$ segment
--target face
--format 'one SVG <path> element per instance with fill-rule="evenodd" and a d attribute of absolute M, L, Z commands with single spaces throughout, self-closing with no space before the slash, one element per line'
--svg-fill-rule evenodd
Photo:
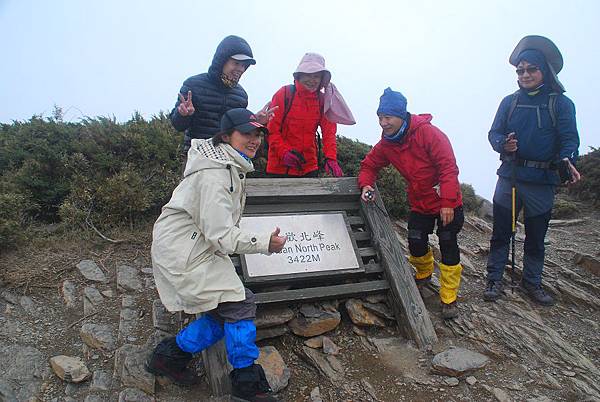
<path fill-rule="evenodd" d="M 379 119 L 379 124 L 383 130 L 384 135 L 390 135 L 396 133 L 400 129 L 404 122 L 402 118 L 395 116 L 382 115 L 378 115 Z"/>
<path fill-rule="evenodd" d="M 540 69 L 536 66 L 525 61 L 521 61 L 517 66 L 517 71 L 518 81 L 521 87 L 525 89 L 534 89 L 540 86 L 543 82 L 543 75 Z"/>
<path fill-rule="evenodd" d="M 235 82 L 239 81 L 241 77 L 246 70 L 248 66 L 247 62 L 240 61 L 230 58 L 223 67 L 222 72 L 226 77 Z"/>
<path fill-rule="evenodd" d="M 321 80 L 322 80 L 323 72 L 318 72 L 314 73 L 299 73 L 297 78 L 299 82 L 311 92 L 315 92 L 320 88 Z"/>
<path fill-rule="evenodd" d="M 223 137 L 223 140 L 229 144 L 235 149 L 241 152 L 250 158 L 253 158 L 258 150 L 262 140 L 263 135 L 261 131 L 256 129 L 248 133 L 242 133 L 236 129 L 231 135 L 227 135 Z"/>

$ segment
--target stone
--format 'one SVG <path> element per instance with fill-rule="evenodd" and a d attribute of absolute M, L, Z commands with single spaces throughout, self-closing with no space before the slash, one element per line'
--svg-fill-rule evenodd
<path fill-rule="evenodd" d="M 477 381 L 476 377 L 472 376 L 467 376 L 465 380 L 466 383 L 471 386 L 475 385 L 477 382 Z"/>
<path fill-rule="evenodd" d="M 110 390 L 112 382 L 112 377 L 107 371 L 98 370 L 93 372 L 92 378 L 92 382 L 90 386 L 90 391 L 106 391 Z"/>
<path fill-rule="evenodd" d="M 100 293 L 95 287 L 85 287 L 83 293 L 84 315 L 88 315 L 93 313 L 97 311 L 99 306 L 101 306 L 104 300 L 104 298 Z"/>
<path fill-rule="evenodd" d="M 287 387 L 291 374 L 291 372 L 283 360 L 280 354 L 274 346 L 266 346 L 261 348 L 260 349 L 260 355 L 256 362 L 262 366 L 265 372 L 266 377 L 269 384 L 272 389 L 276 393 Z"/>
<path fill-rule="evenodd" d="M 530 398 L 526 399 L 526 402 L 552 402 L 553 400 L 545 396 L 537 396 L 539 397 Z"/>
<path fill-rule="evenodd" d="M 50 375 L 50 370 L 47 359 L 40 351 L 30 346 L 12 345 L 7 345 L 0 342 L 0 400 L 13 401 L 23 401 L 36 400 L 42 389 L 43 385 L 48 379 Z M 5 399 L 1 398 L 6 395 Z"/>
<path fill-rule="evenodd" d="M 50 358 L 50 364 L 52 369 L 57 376 L 63 380 L 68 382 L 79 383 L 84 381 L 90 378 L 91 374 L 88 368 L 80 357 L 76 357 L 61 355 Z"/>
<path fill-rule="evenodd" d="M 291 320 L 294 316 L 294 311 L 287 307 L 264 307 L 260 306 L 257 310 L 256 317 L 254 321 L 257 329 L 267 328 L 284 324 Z"/>
<path fill-rule="evenodd" d="M 335 355 L 339 354 L 340 350 L 340 348 L 329 338 L 325 336 L 322 338 L 323 352 L 326 354 L 331 355 Z"/>
<path fill-rule="evenodd" d="M 495 387 L 492 387 L 485 385 L 482 386 L 495 397 L 497 401 L 502 402 L 512 402 L 512 400 L 508 394 L 503 390 L 499 388 Z"/>
<path fill-rule="evenodd" d="M 146 267 L 141 269 L 141 272 L 148 275 L 152 275 L 153 273 L 153 268 L 151 267 Z"/>
<path fill-rule="evenodd" d="M 453 377 L 447 377 L 443 380 L 446 385 L 450 387 L 454 387 L 459 385 L 459 381 L 457 378 Z"/>
<path fill-rule="evenodd" d="M 596 276 L 600 276 L 600 260 L 597 259 L 587 254 L 575 253 L 573 260 L 574 262 L 582 267 L 589 272 Z"/>
<path fill-rule="evenodd" d="M 155 399 L 142 391 L 138 389 L 132 388 L 126 388 L 119 393 L 118 402 L 155 402 Z"/>
<path fill-rule="evenodd" d="M 131 308 L 135 307 L 135 299 L 133 296 L 129 295 L 124 295 L 122 296 L 121 307 L 124 308 Z"/>
<path fill-rule="evenodd" d="M 341 320 L 341 316 L 339 312 L 320 311 L 319 315 L 315 317 L 307 317 L 300 315 L 290 321 L 288 324 L 294 334 L 305 337 L 313 337 L 327 332 L 332 330 L 338 326 Z"/>
<path fill-rule="evenodd" d="M 38 309 L 37 305 L 30 297 L 26 296 L 21 296 L 19 299 L 19 303 L 22 308 L 23 308 L 25 312 L 31 315 L 35 315 Z"/>
<path fill-rule="evenodd" d="M 567 377 L 575 377 L 576 375 L 576 373 L 572 371 L 568 370 L 563 370 L 562 373 Z"/>
<path fill-rule="evenodd" d="M 323 346 L 323 336 L 318 336 L 316 337 L 310 338 L 304 341 L 304 345 L 305 345 L 314 349 L 321 349 Z"/>
<path fill-rule="evenodd" d="M 135 309 L 127 308 L 123 308 L 120 312 L 118 338 L 118 342 L 122 342 L 129 337 L 129 336 L 133 331 L 137 323 L 138 319 L 138 311 Z"/>
<path fill-rule="evenodd" d="M 310 402 L 323 402 L 323 400 L 321 396 L 319 387 L 315 387 L 315 388 L 311 390 L 310 395 Z"/>
<path fill-rule="evenodd" d="M 84 323 L 80 330 L 80 335 L 85 344 L 90 347 L 107 351 L 115 350 L 116 344 L 110 325 L 102 324 Z"/>
<path fill-rule="evenodd" d="M 344 379 L 344 371 L 343 367 L 339 361 L 335 356 L 326 355 L 314 349 L 304 346 L 302 348 L 302 354 L 307 361 L 334 384 L 338 384 Z"/>
<path fill-rule="evenodd" d="M 108 290 L 101 291 L 101 294 L 106 297 L 109 298 L 115 297 L 114 296 L 114 292 L 112 290 L 108 289 Z"/>
<path fill-rule="evenodd" d="M 152 306 L 152 314 L 153 326 L 158 329 L 165 331 L 170 332 L 174 331 L 175 327 L 175 322 L 174 315 L 167 310 L 159 299 L 154 299 Z"/>
<path fill-rule="evenodd" d="M 113 372 L 113 378 L 117 379 L 121 378 L 123 370 L 124 362 L 127 356 L 131 354 L 139 353 L 143 349 L 137 345 L 128 344 L 124 344 L 115 351 L 114 365 Z"/>
<path fill-rule="evenodd" d="M 387 296 L 385 294 L 381 293 L 379 294 L 369 295 L 364 297 L 363 300 L 364 300 L 369 303 L 374 304 L 383 303 L 387 300 Z"/>
<path fill-rule="evenodd" d="M 170 333 L 165 331 L 160 330 L 156 330 L 153 334 L 149 336 L 144 346 L 145 349 L 149 351 L 154 350 L 159 343 L 163 340 L 169 337 L 170 337 L 174 336 Z"/>
<path fill-rule="evenodd" d="M 84 402 L 104 402 L 107 400 L 100 395 L 94 394 L 93 394 L 89 394 L 85 397 Z"/>
<path fill-rule="evenodd" d="M 323 310 L 318 306 L 314 304 L 304 304 L 300 307 L 299 311 L 304 317 L 309 318 L 316 318 L 320 316 L 322 314 Z"/>
<path fill-rule="evenodd" d="M 579 225 L 586 222 L 585 221 L 584 219 L 575 219 L 563 220 L 551 219 L 549 222 L 549 227 L 555 228 L 556 227 L 561 227 Z"/>
<path fill-rule="evenodd" d="M 121 384 L 124 386 L 133 387 L 141 390 L 149 394 L 153 394 L 155 387 L 155 376 L 145 370 L 145 364 L 147 356 L 147 352 L 141 348 L 126 355 L 123 361 L 123 365 L 121 375 Z"/>
<path fill-rule="evenodd" d="M 373 313 L 382 318 L 393 321 L 395 318 L 391 310 L 386 304 L 382 303 L 377 303 L 363 302 L 363 306 L 369 311 Z"/>
<path fill-rule="evenodd" d="M 379 400 L 377 397 L 374 387 L 364 378 L 363 377 L 360 381 L 361 385 L 365 391 L 366 392 L 367 392 L 374 401 L 378 401 Z"/>
<path fill-rule="evenodd" d="M 435 373 L 456 377 L 470 373 L 485 366 L 489 362 L 489 358 L 486 356 L 476 352 L 461 348 L 451 348 L 434 356 L 432 363 L 432 371 Z"/>
<path fill-rule="evenodd" d="M 386 325 L 385 321 L 378 316 L 372 313 L 365 308 L 362 301 L 358 299 L 350 299 L 346 301 L 345 306 L 350 318 L 355 325 L 364 326 L 374 326 L 385 327 Z"/>
<path fill-rule="evenodd" d="M 125 265 L 117 265 L 117 288 L 123 291 L 139 291 L 143 290 L 143 286 L 139 276 L 138 270 L 133 267 Z"/>
<path fill-rule="evenodd" d="M 366 336 L 366 332 L 362 329 L 361 328 L 354 325 L 352 327 L 352 331 L 357 335 L 362 337 Z"/>
<path fill-rule="evenodd" d="M 75 283 L 69 280 L 65 280 L 62 285 L 61 289 L 61 293 L 66 307 L 72 309 L 77 308 L 77 289 Z"/>
<path fill-rule="evenodd" d="M 99 282 L 104 283 L 109 282 L 105 274 L 98 266 L 94 261 L 90 260 L 82 260 L 76 265 L 82 275 L 88 280 L 95 282 Z"/>
<path fill-rule="evenodd" d="M 257 329 L 256 341 L 260 341 L 260 340 L 278 337 L 284 335 L 290 331 L 287 325 L 281 325 L 279 326 L 271 327 L 267 328 Z"/>

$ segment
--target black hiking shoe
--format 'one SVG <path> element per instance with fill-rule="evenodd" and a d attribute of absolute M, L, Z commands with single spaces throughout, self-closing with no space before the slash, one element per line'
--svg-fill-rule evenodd
<path fill-rule="evenodd" d="M 495 301 L 502 297 L 503 293 L 503 286 L 502 281 L 489 280 L 486 289 L 483 294 L 483 299 L 486 301 Z"/>
<path fill-rule="evenodd" d="M 530 299 L 537 303 L 543 306 L 552 306 L 556 303 L 552 296 L 545 292 L 541 285 L 533 285 L 526 282 L 522 282 L 521 287 Z"/>
<path fill-rule="evenodd" d="M 195 371 L 187 367 L 188 363 L 192 360 L 193 355 L 180 349 L 176 342 L 175 337 L 171 337 L 164 340 L 158 344 L 146 363 L 146 370 L 154 375 L 167 377 L 177 384 L 187 386 L 196 384 L 201 380 Z"/>
<path fill-rule="evenodd" d="M 418 288 L 420 288 L 426 286 L 430 284 L 432 279 L 432 275 L 428 275 L 430 276 L 421 279 L 417 279 L 415 276 L 415 283 Z"/>
<path fill-rule="evenodd" d="M 263 368 L 258 364 L 254 364 L 244 368 L 235 369 L 230 372 L 230 377 L 232 388 L 232 392 L 233 396 L 246 401 L 255 402 L 279 402 L 279 399 L 274 396 L 266 378 Z"/>
<path fill-rule="evenodd" d="M 442 306 L 441 313 L 442 318 L 446 320 L 453 319 L 457 318 L 459 315 L 459 311 L 456 300 L 454 302 L 447 304 L 442 302 Z"/>

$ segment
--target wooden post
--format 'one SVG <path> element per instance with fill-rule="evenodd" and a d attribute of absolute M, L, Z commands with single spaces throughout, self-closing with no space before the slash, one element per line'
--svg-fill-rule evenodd
<path fill-rule="evenodd" d="M 395 301 L 394 311 L 398 322 L 403 324 L 406 332 L 410 338 L 414 340 L 420 348 L 428 347 L 437 342 L 437 337 L 428 313 L 414 281 L 414 274 L 401 249 L 391 222 L 383 204 L 380 193 L 375 189 L 375 202 L 367 204 L 361 202 L 361 209 L 365 215 L 372 233 L 373 243 L 380 250 L 381 264 L 383 268 Z"/>
<path fill-rule="evenodd" d="M 206 374 L 214 397 L 220 397 L 226 395 L 231 394 L 231 385 L 229 377 L 229 372 L 233 369 L 228 362 L 226 352 L 224 340 L 223 339 L 202 352 L 203 363 L 204 363 Z"/>

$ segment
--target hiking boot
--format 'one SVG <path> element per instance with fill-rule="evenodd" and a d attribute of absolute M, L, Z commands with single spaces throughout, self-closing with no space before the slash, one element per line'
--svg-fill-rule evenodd
<path fill-rule="evenodd" d="M 459 315 L 459 308 L 458 310 L 456 299 L 454 302 L 447 304 L 442 302 L 442 306 L 441 313 L 442 318 L 446 320 L 450 319 L 454 319 L 458 317 Z"/>
<path fill-rule="evenodd" d="M 486 289 L 483 294 L 483 299 L 486 301 L 495 301 L 502 297 L 503 293 L 503 286 L 502 281 L 489 280 Z"/>
<path fill-rule="evenodd" d="M 146 370 L 151 373 L 157 376 L 163 376 L 167 377 L 177 384 L 186 386 L 196 384 L 201 380 L 194 370 L 187 367 L 188 363 L 192 360 L 193 355 L 180 349 L 176 342 L 176 337 L 170 337 L 160 342 L 156 347 L 146 363 Z"/>
<path fill-rule="evenodd" d="M 279 402 L 279 399 L 274 396 L 268 383 L 262 365 L 254 364 L 244 368 L 235 369 L 230 372 L 230 377 L 232 388 L 232 393 L 235 397 L 252 402 Z"/>
<path fill-rule="evenodd" d="M 530 299 L 539 304 L 543 306 L 552 306 L 556 303 L 553 297 L 544 291 L 541 285 L 533 285 L 526 282 L 522 282 L 521 287 Z"/>
<path fill-rule="evenodd" d="M 415 276 L 415 283 L 418 288 L 420 288 L 426 286 L 430 284 L 432 279 L 432 275 L 430 275 L 424 278 L 418 279 Z"/>

